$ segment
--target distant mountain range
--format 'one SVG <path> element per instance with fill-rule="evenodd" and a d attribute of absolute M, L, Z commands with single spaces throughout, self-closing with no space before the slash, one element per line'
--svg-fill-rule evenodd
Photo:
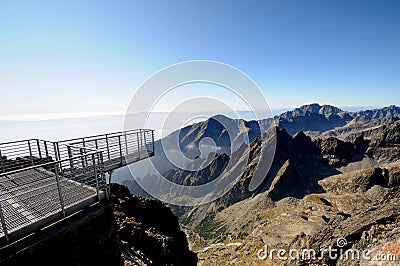
<path fill-rule="evenodd" d="M 307 134 L 313 137 L 323 135 L 324 137 L 333 136 L 343 139 L 354 139 L 358 136 L 363 135 L 368 138 L 382 126 L 388 123 L 392 123 L 400 119 L 400 107 L 393 105 L 379 109 L 351 112 L 347 112 L 333 106 L 325 105 L 312 104 L 300 107 L 277 116 L 274 119 L 278 127 L 285 129 L 288 133 L 292 135 L 299 131 L 303 131 Z"/>
<path fill-rule="evenodd" d="M 400 107 L 393 105 L 379 109 L 351 112 L 344 111 L 337 107 L 328 105 L 310 104 L 302 106 L 291 111 L 287 111 L 277 116 L 259 121 L 265 128 L 269 128 L 273 126 L 283 129 L 292 136 L 301 131 L 312 138 L 327 138 L 332 136 L 342 140 L 354 140 L 361 135 L 367 138 L 382 131 L 383 127 L 388 124 L 400 120 Z M 222 115 L 218 115 L 210 118 L 202 122 L 190 125 L 175 131 L 161 140 L 155 141 L 155 155 L 151 160 L 157 170 L 161 173 L 167 172 L 172 169 L 177 169 L 176 165 L 170 163 L 170 158 L 175 161 L 180 159 L 173 154 L 169 154 L 169 160 L 166 156 L 165 152 L 178 140 L 179 148 L 187 158 L 192 159 L 202 156 L 203 158 L 208 156 L 207 152 L 211 152 L 210 149 L 204 148 L 202 153 L 200 141 L 206 138 L 212 139 L 216 145 L 215 149 L 217 154 L 231 154 L 231 139 L 235 140 L 248 138 L 249 144 L 253 141 L 261 134 L 258 121 L 247 121 L 240 119 L 231 119 Z M 234 125 L 243 129 L 241 132 L 234 132 L 235 136 L 230 136 L 222 124 Z M 140 177 L 145 176 L 147 170 L 142 168 L 139 162 L 134 167 L 136 174 Z"/>
<path fill-rule="evenodd" d="M 278 186 L 273 180 L 280 170 L 287 171 L 298 176 L 296 180 L 305 179 L 302 183 L 313 184 L 322 177 L 337 173 L 337 167 L 362 168 L 378 164 L 378 161 L 391 161 L 398 156 L 396 149 L 384 148 L 379 148 L 376 138 L 388 131 L 387 127 L 396 123 L 400 118 L 400 107 L 391 106 L 380 109 L 352 112 L 347 112 L 333 106 L 326 105 L 310 104 L 281 114 L 271 119 L 260 120 L 267 128 L 276 127 L 277 137 L 277 144 L 274 161 L 265 183 L 257 191 L 265 191 L 270 189 L 271 184 Z M 238 183 L 230 193 L 223 199 L 228 205 L 241 200 L 253 194 L 248 189 L 248 184 L 255 170 L 253 166 L 260 160 L 261 148 L 259 123 L 255 121 L 234 120 L 224 116 L 219 115 L 202 122 L 187 126 L 174 132 L 163 139 L 155 142 L 155 155 L 151 160 L 157 170 L 172 182 L 185 185 L 199 185 L 207 183 L 219 176 L 227 166 L 232 155 L 238 162 L 248 156 L 248 165 L 242 179 L 245 183 Z M 186 164 L 186 169 L 180 169 L 169 160 L 180 160 L 171 154 L 167 157 L 163 145 L 173 142 L 178 139 L 179 148 L 185 156 L 193 161 Z M 251 145 L 249 153 L 240 154 L 242 151 L 231 150 L 231 139 L 237 140 L 243 137 L 248 134 L 248 141 Z M 203 138 L 213 139 L 217 149 L 212 154 L 202 154 L 211 150 L 199 148 Z M 144 196 L 148 196 L 133 179 L 123 181 L 133 193 Z M 318 190 L 318 187 L 307 186 L 292 192 L 280 193 L 277 197 L 292 194 L 301 195 L 309 191 Z M 146 180 L 148 176 L 147 170 L 139 163 L 132 165 L 135 173 Z M 239 126 L 244 129 L 230 136 L 222 124 Z M 198 171 L 200 165 L 208 165 L 204 168 Z M 362 161 L 366 155 L 369 159 Z M 312 180 L 307 179 L 311 174 Z"/>
<path fill-rule="evenodd" d="M 285 112 L 277 116 L 259 121 L 266 129 L 272 126 L 276 126 L 281 129 L 285 129 L 292 136 L 301 131 L 312 137 L 319 136 L 327 137 L 334 136 L 344 140 L 353 140 L 359 136 L 370 137 L 374 132 L 378 132 L 382 126 L 400 120 L 400 107 L 394 105 L 380 109 L 352 112 L 347 112 L 333 106 L 327 105 L 311 104 L 302 106 L 291 111 Z M 199 143 L 203 138 L 211 138 L 216 144 L 218 153 L 222 153 L 231 154 L 231 143 L 230 139 L 239 139 L 242 135 L 247 134 L 249 143 L 261 134 L 258 121 L 247 121 L 239 119 L 234 120 L 224 116 L 219 115 L 202 122 L 187 126 L 179 130 L 175 131 L 163 139 L 156 142 L 157 149 L 162 152 L 161 141 L 167 143 L 172 140 L 178 139 L 181 151 L 189 158 L 200 156 Z M 228 131 L 222 124 L 230 125 L 231 124 L 245 129 L 241 132 L 237 132 L 232 136 L 228 135 Z"/>
<path fill-rule="evenodd" d="M 250 264 L 258 261 L 254 257 L 237 255 L 251 253 L 268 243 L 269 247 L 301 248 L 313 245 L 318 248 L 324 245 L 321 239 L 334 246 L 336 239 L 343 236 L 358 248 L 384 248 L 385 243 L 399 238 L 400 234 L 392 228 L 398 228 L 400 224 L 395 218 L 400 212 L 400 107 L 391 106 L 380 109 L 352 112 L 346 112 L 334 106 L 311 104 L 281 114 L 272 118 L 260 121 L 267 130 L 262 132 L 257 121 L 234 120 L 223 116 L 216 116 L 202 122 L 185 127 L 156 142 L 156 156 L 151 159 L 160 172 L 170 181 L 187 186 L 197 186 L 208 183 L 218 177 L 224 179 L 237 172 L 222 174 L 230 161 L 247 161 L 245 169 L 240 173 L 234 186 L 220 198 L 212 202 L 194 207 L 183 207 L 171 206 L 189 237 L 192 248 L 197 251 L 200 259 L 213 258 L 212 264 L 221 265 L 229 264 L 230 254 L 237 254 L 236 260 L 239 264 Z M 168 143 L 176 140 L 182 153 L 193 161 L 185 164 L 186 171 L 170 164 L 162 148 L 162 142 Z M 269 136 L 272 131 L 276 133 L 276 148 L 271 167 L 268 172 L 262 172 L 265 161 L 261 136 Z M 249 185 L 256 172 L 266 177 L 255 191 L 249 191 Z M 230 142 L 244 138 L 249 144 L 249 149 L 232 146 Z M 143 193 L 133 180 L 125 181 L 133 193 Z M 242 129 L 230 135 L 222 124 L 235 125 Z M 205 138 L 210 140 L 205 144 L 215 143 L 215 149 L 205 149 L 201 147 Z M 343 265 L 340 260 L 324 261 L 330 265 Z M 198 171 L 190 170 L 207 163 L 206 167 Z M 231 247 L 232 243 L 241 243 L 235 250 Z M 373 235 L 374 243 L 368 236 Z M 214 245 L 218 245 L 218 249 L 213 249 Z"/>

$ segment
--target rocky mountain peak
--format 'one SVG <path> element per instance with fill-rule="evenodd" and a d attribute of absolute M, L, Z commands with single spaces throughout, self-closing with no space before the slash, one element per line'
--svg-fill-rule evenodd
<path fill-rule="evenodd" d="M 311 141 L 311 138 L 310 137 L 305 135 L 304 131 L 300 131 L 294 135 L 293 138 L 296 140 L 303 141 L 307 139 Z"/>
<path fill-rule="evenodd" d="M 378 109 L 376 109 L 361 111 L 355 113 L 357 117 L 361 117 L 366 119 L 370 119 L 395 118 L 399 119 L 400 117 L 400 107 L 393 105 L 392 105 Z"/>
<path fill-rule="evenodd" d="M 339 108 L 329 105 L 322 105 L 324 106 L 320 106 L 322 107 L 320 108 L 318 113 L 324 115 L 339 114 L 343 112 L 343 110 Z"/>
<path fill-rule="evenodd" d="M 279 116 L 286 118 L 290 118 L 299 116 L 303 116 L 313 114 L 318 114 L 322 115 L 327 116 L 334 114 L 339 114 L 343 112 L 341 109 L 330 105 L 321 105 L 317 103 L 311 103 L 313 104 L 304 105 L 291 111 L 286 112 Z"/>
<path fill-rule="evenodd" d="M 285 197 L 292 196 L 298 196 L 295 194 L 299 191 L 293 191 L 293 187 L 297 185 L 301 178 L 299 176 L 295 168 L 292 164 L 289 159 L 288 159 L 279 170 L 277 174 L 273 180 L 270 187 L 267 191 L 268 195 L 272 200 L 277 201 Z"/>

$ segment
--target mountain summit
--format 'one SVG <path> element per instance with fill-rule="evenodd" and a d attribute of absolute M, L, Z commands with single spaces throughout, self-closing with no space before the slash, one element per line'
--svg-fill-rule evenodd
<path fill-rule="evenodd" d="M 378 109 L 351 112 L 345 111 L 335 106 L 314 104 L 304 105 L 291 111 L 285 112 L 272 118 L 268 118 L 260 121 L 247 121 L 240 119 L 234 119 L 221 115 L 214 116 L 204 121 L 190 125 L 175 131 L 161 140 L 155 141 L 155 155 L 151 160 L 157 170 L 162 173 L 172 169 L 176 170 L 176 166 L 170 163 L 165 154 L 165 149 L 170 149 L 168 144 L 175 143 L 178 139 L 179 148 L 186 157 L 190 159 L 195 159 L 200 157 L 206 158 L 211 151 L 217 154 L 231 154 L 232 139 L 243 139 L 247 133 L 249 143 L 255 140 L 261 133 L 259 126 L 259 122 L 263 124 L 266 128 L 273 126 L 283 129 L 292 136 L 299 132 L 304 132 L 304 134 L 313 138 L 324 137 L 322 138 L 334 137 L 344 141 L 353 141 L 361 136 L 368 138 L 374 135 L 378 134 L 384 130 L 384 125 L 395 122 L 400 119 L 400 107 L 394 105 Z M 142 169 L 139 162 L 135 167 L 135 171 L 137 175 L 142 177 L 146 175 L 148 169 Z M 226 125 L 243 129 L 234 133 L 226 131 Z M 168 157 L 174 159 L 174 154 L 170 154 Z M 201 143 L 205 138 L 209 141 Z M 201 149 L 200 144 L 202 144 L 205 149 Z"/>
<path fill-rule="evenodd" d="M 317 103 L 312 103 L 314 104 L 304 105 L 302 106 L 293 110 L 294 111 L 288 111 L 278 116 L 280 118 L 290 119 L 291 118 L 301 116 L 305 116 L 308 114 L 318 114 L 326 116 L 333 115 L 331 114 L 337 115 L 342 114 L 345 112 L 344 111 L 337 107 L 336 107 L 329 105 L 322 105 L 322 106 Z"/>

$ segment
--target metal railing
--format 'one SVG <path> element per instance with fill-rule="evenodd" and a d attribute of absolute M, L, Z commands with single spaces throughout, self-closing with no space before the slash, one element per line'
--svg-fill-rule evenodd
<path fill-rule="evenodd" d="M 154 155 L 154 131 L 149 129 L 139 129 L 113 133 L 81 138 L 73 139 L 60 142 L 58 144 L 66 144 L 67 150 L 66 152 L 59 148 L 60 156 L 62 156 L 66 153 L 70 155 L 79 154 L 82 152 L 76 149 L 77 146 L 95 150 L 102 150 L 105 164 L 105 170 L 107 171 L 115 169 L 135 161 L 137 161 Z"/>
<path fill-rule="evenodd" d="M 80 151 L 77 152 L 76 147 L 79 146 L 87 150 L 98 151 L 102 151 L 104 156 L 104 161 L 112 161 L 118 159 L 121 164 L 126 164 L 128 160 L 134 156 L 138 159 L 142 159 L 154 155 L 154 131 L 149 129 L 132 130 L 72 139 L 55 142 L 38 139 L 31 139 L 4 143 L 0 143 L 0 172 L 4 173 L 13 170 L 42 164 L 47 162 L 58 161 L 71 158 L 75 155 L 81 155 L 84 153 Z M 70 166 L 64 161 L 61 165 L 61 170 Z"/>
<path fill-rule="evenodd" d="M 86 152 L 85 154 L 67 159 L 51 162 L 19 169 L 0 174 L 0 219 L 1 223 L 0 236 L 5 236 L 8 243 L 36 230 L 45 224 L 49 224 L 84 207 L 102 199 L 105 195 L 104 189 L 106 185 L 102 170 L 102 159 L 100 151 Z M 65 171 L 61 171 L 61 164 L 68 161 L 73 167 Z M 76 174 L 85 172 L 84 178 L 76 182 Z"/>
<path fill-rule="evenodd" d="M 53 146 L 53 142 L 36 139 L 28 139 L 30 140 L 25 140 L 3 143 L 0 144 L 0 172 L 5 173 L 14 170 L 28 167 L 41 164 L 55 160 L 55 155 Z"/>
<path fill-rule="evenodd" d="M 154 130 L 144 129 L 133 130 L 54 142 L 37 139 L 33 139 L 3 143 L 0 144 L 0 242 L 4 239 L 9 243 L 52 223 L 93 203 L 109 196 L 104 172 L 109 172 L 125 165 L 154 155 Z"/>

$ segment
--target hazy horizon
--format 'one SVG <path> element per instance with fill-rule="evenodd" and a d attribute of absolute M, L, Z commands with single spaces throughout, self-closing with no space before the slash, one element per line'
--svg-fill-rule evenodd
<path fill-rule="evenodd" d="M 9 116 L 5 118 L 0 115 L 0 122 L 33 122 L 54 120 L 71 119 L 94 118 L 98 118 L 114 116 L 125 116 L 125 113 L 114 113 L 69 113 L 61 114 L 57 113 L 47 114 L 23 115 Z M 344 106 L 313 102 L 309 102 L 311 103 L 306 103 L 299 106 L 292 107 L 288 107 L 276 109 L 271 109 L 273 115 L 279 115 L 284 112 L 292 110 L 300 107 L 306 105 L 315 103 L 321 105 L 329 105 L 337 107 L 345 111 L 351 112 L 367 110 L 378 109 L 386 107 L 393 105 L 400 106 L 395 103 L 383 106 Z M 153 113 L 167 114 L 172 112 L 166 111 L 154 111 Z M 240 112 L 252 112 L 247 110 L 238 110 L 234 112 L 242 113 Z"/>
<path fill-rule="evenodd" d="M 0 126 L 2 129 L 2 133 L 0 136 L 0 142 L 4 142 L 25 139 L 36 138 L 55 141 L 60 140 L 80 137 L 120 131 L 124 130 L 124 124 L 125 114 L 109 114 L 111 115 L 92 116 L 65 118 L 34 120 L 0 120 Z M 149 127 L 156 130 L 155 138 L 158 139 L 162 136 L 160 130 L 162 128 L 167 132 L 179 129 L 175 128 L 164 129 L 163 124 L 166 116 L 172 114 L 168 112 L 153 112 L 152 120 Z M 381 108 L 386 107 L 357 107 L 338 107 L 343 110 L 351 112 Z M 250 111 L 237 111 L 239 118 L 246 120 L 253 120 L 248 118 L 253 115 L 246 113 Z M 273 116 L 278 115 L 286 111 L 290 111 L 298 107 L 276 110 L 272 110 Z M 229 114 L 223 114 L 232 118 Z"/>

